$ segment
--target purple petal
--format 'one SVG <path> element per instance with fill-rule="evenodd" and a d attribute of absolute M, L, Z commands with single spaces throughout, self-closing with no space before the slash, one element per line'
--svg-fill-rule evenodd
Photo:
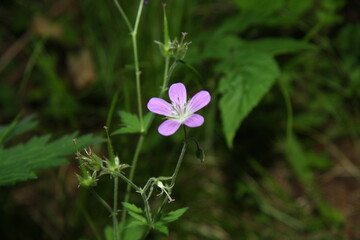
<path fill-rule="evenodd" d="M 147 107 L 151 112 L 162 115 L 167 116 L 171 116 L 172 110 L 171 105 L 167 102 L 164 100 L 160 98 L 151 98 L 148 103 L 147 106 Z"/>
<path fill-rule="evenodd" d="M 169 119 L 169 120 L 164 121 L 159 127 L 158 129 L 159 133 L 165 136 L 168 136 L 173 134 L 177 131 L 181 124 L 178 122 L 174 120 Z"/>
<path fill-rule="evenodd" d="M 191 127 L 197 127 L 201 126 L 204 122 L 204 118 L 200 115 L 198 114 L 194 114 L 192 115 L 183 122 L 186 126 Z"/>
<path fill-rule="evenodd" d="M 205 106 L 210 102 L 211 98 L 211 97 L 208 91 L 200 91 L 192 97 L 192 98 L 189 102 L 189 109 L 191 112 L 195 112 L 199 110 Z"/>
<path fill-rule="evenodd" d="M 172 102 L 175 103 L 181 107 L 185 106 L 184 105 L 187 101 L 187 96 L 186 87 L 181 83 L 174 83 L 176 84 L 172 84 L 169 89 L 169 96 Z"/>

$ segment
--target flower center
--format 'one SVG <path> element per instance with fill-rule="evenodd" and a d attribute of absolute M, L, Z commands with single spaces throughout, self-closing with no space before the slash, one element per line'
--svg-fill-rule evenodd
<path fill-rule="evenodd" d="M 171 104 L 172 110 L 172 118 L 176 120 L 181 123 L 185 121 L 191 114 L 188 111 L 188 106 L 187 102 L 182 105 L 178 104 L 179 103 L 172 102 L 172 106 Z"/>

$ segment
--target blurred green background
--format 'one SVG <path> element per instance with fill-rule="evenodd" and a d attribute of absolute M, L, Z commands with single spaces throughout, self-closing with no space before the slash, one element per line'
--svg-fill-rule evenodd
<path fill-rule="evenodd" d="M 173 195 L 177 201 L 167 206 L 169 210 L 187 206 L 189 210 L 180 220 L 171 224 L 169 237 L 153 231 L 147 239 L 218 239 L 222 240 L 243 239 L 247 240 L 268 239 L 335 239 L 360 239 L 360 150 L 359 146 L 360 54 L 360 2 L 356 0 L 167 0 L 167 12 L 171 39 L 180 38 L 183 31 L 188 33 L 187 41 L 192 41 L 183 64 L 178 64 L 170 83 L 184 82 L 191 95 L 202 89 L 209 90 L 213 101 L 201 112 L 206 120 L 203 127 L 190 130 L 189 134 L 200 142 L 206 154 L 206 162 L 200 163 L 195 156 L 195 146 L 191 146 L 186 156 Z M 70 0 L 1 0 L 0 6 L 0 112 L 1 134 L 11 125 L 13 131 L 23 126 L 32 131 L 19 130 L 22 134 L 5 141 L 0 133 L 0 150 L 9 155 L 23 150 L 17 147 L 34 137 L 50 134 L 54 140 L 73 132 L 104 136 L 103 129 L 113 97 L 118 93 L 116 111 L 112 118 L 111 131 L 118 129 L 120 122 L 118 110 L 137 112 L 133 58 L 131 40 L 126 26 L 112 1 Z M 79 171 L 77 162 L 68 156 L 68 161 L 59 161 L 42 168 L 52 168 L 36 172 L 37 179 L 2 185 L 0 189 L 0 239 L 104 239 L 104 228 L 110 224 L 110 218 L 85 189 L 79 188 L 75 173 Z M 154 40 L 163 41 L 162 0 L 149 0 L 143 9 L 138 38 L 144 109 L 148 100 L 158 94 L 162 81 L 164 60 Z M 172 171 L 181 148 L 181 133 L 165 138 L 156 132 L 162 118 L 157 116 L 147 136 L 139 162 L 135 182 L 141 185 L 151 176 L 167 175 Z M 137 134 L 113 135 L 115 149 L 123 162 L 130 163 L 137 139 Z M 112 182 L 102 179 L 97 190 L 104 198 L 111 199 Z M 135 17 L 138 1 L 122 1 L 122 5 L 132 22 Z M 75 153 L 75 147 L 71 144 L 62 154 Z M 60 150 L 55 146 L 42 154 L 47 155 Z M 82 143 L 100 142 L 96 136 Z M 2 171 L 11 172 L 17 169 L 3 167 Z M 96 149 L 106 156 L 106 147 Z M 5 158 L 0 152 L 0 168 Z M 133 201 L 139 200 L 134 193 Z M 40 146 L 35 141 L 31 146 Z"/>

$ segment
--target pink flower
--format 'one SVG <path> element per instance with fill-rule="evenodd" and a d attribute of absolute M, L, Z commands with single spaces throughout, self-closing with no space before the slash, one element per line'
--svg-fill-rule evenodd
<path fill-rule="evenodd" d="M 165 136 L 173 135 L 179 128 L 183 124 L 189 127 L 197 127 L 201 126 L 204 122 L 204 118 L 200 115 L 194 113 L 199 110 L 205 106 L 211 101 L 211 97 L 208 91 L 201 91 L 196 94 L 188 101 L 187 98 L 187 92 L 184 84 L 180 83 L 176 83 L 171 85 L 168 92 L 171 104 L 164 100 L 160 98 L 151 98 L 147 105 L 148 109 L 152 112 L 167 117 L 167 120 L 160 125 L 158 129 L 159 133 Z"/>

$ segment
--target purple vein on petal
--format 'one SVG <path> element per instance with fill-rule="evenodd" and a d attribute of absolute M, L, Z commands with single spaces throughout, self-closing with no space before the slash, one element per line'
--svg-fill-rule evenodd
<path fill-rule="evenodd" d="M 169 97 L 171 100 L 173 102 L 177 104 L 181 107 L 186 103 L 187 99 L 187 94 L 186 87 L 181 83 L 174 83 L 176 84 L 172 84 L 169 89 Z"/>
<path fill-rule="evenodd" d="M 159 133 L 165 136 L 168 136 L 174 134 L 179 128 L 181 124 L 178 122 L 174 120 L 169 119 L 169 120 L 164 121 L 159 127 L 158 129 Z"/>
<path fill-rule="evenodd" d="M 164 100 L 160 98 L 151 98 L 148 103 L 147 106 L 147 107 L 151 112 L 169 117 L 170 117 L 172 113 L 172 109 L 170 104 Z"/>
<path fill-rule="evenodd" d="M 194 114 L 192 115 L 184 121 L 184 124 L 189 127 L 197 127 L 201 126 L 204 122 L 204 117 L 200 116 L 202 115 L 196 114 Z"/>
<path fill-rule="evenodd" d="M 189 101 L 189 105 L 188 105 L 191 112 L 195 112 L 206 106 L 210 101 L 211 99 L 211 97 L 208 91 L 201 91 L 199 92 L 193 96 L 191 100 Z"/>

